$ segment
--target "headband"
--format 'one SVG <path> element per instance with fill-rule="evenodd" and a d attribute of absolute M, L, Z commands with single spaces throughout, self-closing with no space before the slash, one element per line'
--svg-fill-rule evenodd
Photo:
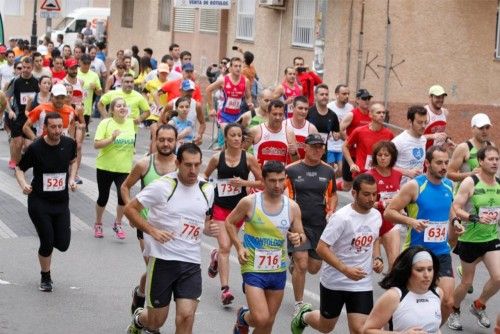
<path fill-rule="evenodd" d="M 426 260 L 433 262 L 433 261 L 432 257 L 428 251 L 420 251 L 414 255 L 412 262 L 412 265 L 416 264 L 418 262 Z"/>

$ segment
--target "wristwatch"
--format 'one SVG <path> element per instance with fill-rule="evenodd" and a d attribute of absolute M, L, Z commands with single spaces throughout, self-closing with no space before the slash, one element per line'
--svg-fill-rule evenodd
<path fill-rule="evenodd" d="M 474 223 L 480 222 L 478 221 L 480 220 L 478 215 L 472 214 L 470 214 L 468 218 L 468 221 Z"/>

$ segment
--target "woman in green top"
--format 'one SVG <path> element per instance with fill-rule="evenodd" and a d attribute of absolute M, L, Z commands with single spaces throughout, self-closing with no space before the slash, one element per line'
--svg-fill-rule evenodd
<path fill-rule="evenodd" d="M 102 219 L 105 208 L 109 198 L 110 190 L 112 184 L 114 182 L 117 190 L 118 204 L 116 211 L 116 218 L 113 228 L 118 239 L 125 239 L 125 232 L 123 231 L 121 221 L 123 216 L 124 202 L 121 196 L 120 188 L 132 168 L 134 152 L 135 136 L 134 120 L 127 117 L 128 110 L 125 102 L 123 98 L 116 98 L 111 102 L 110 107 L 111 117 L 105 119 L 100 122 L 97 128 L 94 141 L 94 147 L 99 150 L 96 162 L 98 193 L 99 191 L 96 207 L 96 220 L 94 228 L 94 234 L 96 238 L 103 238 Z"/>

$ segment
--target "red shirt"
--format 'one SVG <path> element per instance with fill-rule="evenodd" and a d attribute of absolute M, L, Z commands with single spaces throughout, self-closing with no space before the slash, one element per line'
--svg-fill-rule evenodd
<path fill-rule="evenodd" d="M 311 71 L 307 72 L 305 72 L 297 73 L 297 79 L 302 87 L 302 91 L 303 95 L 307 97 L 309 101 L 309 107 L 312 107 L 314 104 L 314 87 L 322 83 L 322 79 L 315 73 Z"/>
<path fill-rule="evenodd" d="M 66 77 L 66 71 L 63 70 L 59 72 L 55 72 L 51 67 L 52 77 L 53 84 L 59 83 L 61 81 Z"/>
<path fill-rule="evenodd" d="M 55 110 L 54 106 L 52 102 L 44 103 L 39 105 L 28 113 L 28 118 L 32 124 L 39 122 L 43 123 L 46 115 L 49 112 L 54 112 Z M 69 127 L 74 122 L 77 117 L 75 110 L 71 106 L 65 105 L 57 112 L 61 115 L 63 123 L 63 128 L 66 135 Z M 47 134 L 44 130 L 43 135 Z"/>
<path fill-rule="evenodd" d="M 350 147 L 356 146 L 355 155 L 355 164 L 359 167 L 361 172 L 363 172 L 371 168 L 373 146 L 380 141 L 385 140 L 389 141 L 393 139 L 394 135 L 391 131 L 386 128 L 382 128 L 381 130 L 377 131 L 372 131 L 369 127 L 369 125 L 367 125 L 356 128 L 347 139 L 347 146 Z"/>
<path fill-rule="evenodd" d="M 181 78 L 180 79 L 168 81 L 161 88 L 161 89 L 165 94 L 169 94 L 167 96 L 167 101 L 171 101 L 171 100 L 181 96 L 180 91 L 181 82 L 185 79 Z M 198 84 L 195 84 L 195 89 L 193 93 L 192 98 L 196 100 L 197 102 L 201 102 L 201 97 L 202 99 L 200 88 Z"/>

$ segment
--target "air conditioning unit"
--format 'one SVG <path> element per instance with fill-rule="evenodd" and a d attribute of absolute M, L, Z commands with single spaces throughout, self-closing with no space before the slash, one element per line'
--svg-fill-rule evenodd
<path fill-rule="evenodd" d="M 284 7 L 285 5 L 285 0 L 259 0 L 259 4 L 260 6 L 269 7 Z"/>

